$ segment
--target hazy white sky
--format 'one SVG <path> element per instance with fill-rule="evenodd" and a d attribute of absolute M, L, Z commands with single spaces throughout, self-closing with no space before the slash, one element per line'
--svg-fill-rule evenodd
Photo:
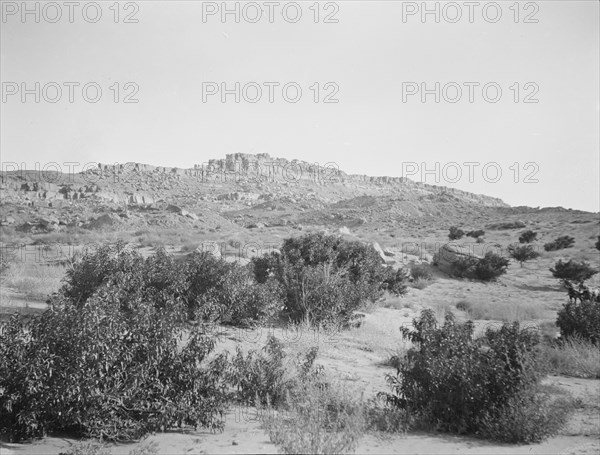
<path fill-rule="evenodd" d="M 422 17 L 423 2 L 367 1 L 310 2 L 298 2 L 303 17 L 293 24 L 298 8 L 290 2 L 240 4 L 239 24 L 233 14 L 221 17 L 222 2 L 177 1 L 81 2 L 71 7 L 63 2 L 27 2 L 32 13 L 23 16 L 21 2 L 2 1 L 1 44 L 1 162 L 18 162 L 32 168 L 36 162 L 138 162 L 186 168 L 234 152 L 263 153 L 325 164 L 332 161 L 348 173 L 400 176 L 498 197 L 513 205 L 562 206 L 593 211 L 600 211 L 599 88 L 599 1 L 521 1 L 475 2 L 470 19 L 468 2 L 425 2 L 428 9 L 440 8 L 439 24 L 433 13 Z M 247 85 L 237 104 L 232 93 L 222 102 L 220 94 L 203 97 L 203 83 L 226 83 L 228 88 L 256 82 L 264 91 L 256 104 L 248 101 L 256 96 L 255 85 Z M 281 87 L 288 82 L 299 85 L 303 92 L 296 103 L 285 101 Z M 96 103 L 86 101 L 81 88 L 91 82 L 103 90 Z M 440 83 L 439 104 L 434 95 L 409 94 L 414 87 L 435 90 L 436 81 Z M 267 82 L 280 83 L 273 88 L 274 102 L 270 104 Z M 92 84 L 86 92 L 89 101 L 97 95 Z M 263 9 L 263 15 L 255 24 L 256 4 Z M 73 101 L 69 102 L 69 82 L 73 82 Z M 315 102 L 315 83 L 319 83 L 319 102 Z M 468 84 L 472 84 L 473 102 L 469 102 Z M 128 94 L 139 103 L 123 103 Z M 339 103 L 323 103 L 328 94 Z M 22 88 L 32 90 L 22 100 Z M 227 8 L 236 9 L 236 2 L 227 2 Z M 37 104 L 35 82 L 40 83 Z M 296 96 L 292 85 L 287 96 Z M 93 23 L 99 10 L 103 15 Z"/>

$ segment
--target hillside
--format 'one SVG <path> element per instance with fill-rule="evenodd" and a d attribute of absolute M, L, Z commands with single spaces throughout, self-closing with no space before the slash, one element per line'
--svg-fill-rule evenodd
<path fill-rule="evenodd" d="M 193 227 L 205 229 L 243 228 L 261 223 L 266 226 L 332 226 L 392 228 L 400 223 L 410 228 L 417 228 L 442 219 L 449 223 L 467 218 L 484 221 L 496 213 L 522 213 L 524 208 L 512 209 L 500 199 L 450 188 L 419 183 L 401 177 L 374 177 L 347 174 L 333 165 L 321 167 L 297 160 L 274 159 L 266 155 L 233 154 L 190 169 L 159 167 L 136 163 L 117 165 L 98 164 L 82 172 L 73 174 L 24 170 L 0 173 L 0 202 L 3 208 L 2 225 L 13 226 L 22 231 L 47 232 L 73 227 L 93 229 L 109 226 L 116 230 L 142 229 L 149 226 L 160 228 Z"/>

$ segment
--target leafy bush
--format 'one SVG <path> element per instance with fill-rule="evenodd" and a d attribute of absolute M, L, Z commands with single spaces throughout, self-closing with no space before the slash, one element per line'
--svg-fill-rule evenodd
<path fill-rule="evenodd" d="M 406 292 L 404 272 L 383 265 L 380 256 L 372 246 L 318 233 L 285 240 L 280 252 L 253 259 L 255 278 L 258 283 L 264 283 L 270 278 L 276 279 L 285 291 L 284 302 L 284 314 L 293 321 L 299 321 L 306 318 L 316 323 L 347 323 L 351 317 L 353 312 L 368 302 L 376 302 L 387 291 L 398 296 Z"/>
<path fill-rule="evenodd" d="M 562 337 L 567 338 L 576 337 L 592 343 L 596 345 L 600 344 L 600 304 L 589 300 L 585 300 L 582 302 L 568 302 L 564 304 L 562 309 L 558 313 L 556 324 L 559 328 Z"/>
<path fill-rule="evenodd" d="M 221 273 L 211 283 L 210 287 L 207 287 L 200 292 L 196 289 L 189 293 L 189 303 L 193 304 L 187 308 L 197 308 L 197 316 L 201 319 L 239 326 L 247 326 L 256 323 L 262 323 L 275 318 L 279 311 L 282 292 L 277 280 L 270 279 L 261 284 L 256 282 L 252 270 L 247 267 L 242 267 L 234 263 L 227 263 L 223 262 L 219 268 Z M 191 283 L 203 283 L 206 287 L 205 275 L 196 275 Z M 212 270 L 209 274 L 214 277 Z"/>
<path fill-rule="evenodd" d="M 460 278 L 469 278 L 484 281 L 491 281 L 506 273 L 509 262 L 509 260 L 489 250 L 483 258 L 478 258 L 469 256 L 458 258 L 451 264 L 452 269 L 451 274 Z"/>
<path fill-rule="evenodd" d="M 405 359 L 399 359 L 396 375 L 387 377 L 393 392 L 381 394 L 388 402 L 412 414 L 422 425 L 443 431 L 464 434 L 476 434 L 502 440 L 513 438 L 513 442 L 526 442 L 537 441 L 555 431 L 555 414 L 547 416 L 535 414 L 535 406 L 542 400 L 537 393 L 540 377 L 535 357 L 535 350 L 539 341 L 537 332 L 521 330 L 518 323 L 505 324 L 498 330 L 488 329 L 483 337 L 477 339 L 473 338 L 473 322 L 458 324 L 452 313 L 447 314 L 443 325 L 439 328 L 433 310 L 424 310 L 419 319 L 413 321 L 414 332 L 402 327 L 403 337 L 416 345 L 408 351 Z M 505 425 L 509 415 L 522 415 L 526 417 L 536 416 L 536 425 L 523 428 L 521 432 L 511 436 L 514 427 Z"/>
<path fill-rule="evenodd" d="M 565 235 L 557 238 L 551 242 L 544 244 L 545 251 L 554 251 L 569 248 L 573 246 L 575 242 L 575 238 L 567 235 Z"/>
<path fill-rule="evenodd" d="M 232 361 L 229 376 L 229 381 L 236 390 L 236 399 L 245 404 L 257 404 L 279 406 L 287 405 L 290 399 L 296 396 L 301 388 L 300 383 L 310 377 L 316 377 L 320 375 L 323 367 L 315 367 L 314 362 L 318 352 L 317 348 L 313 348 L 306 353 L 303 358 L 292 359 L 286 358 L 282 343 L 274 337 L 270 336 L 261 354 L 251 349 L 245 356 L 239 347 Z"/>
<path fill-rule="evenodd" d="M 181 272 L 181 266 L 161 248 L 156 254 L 145 259 L 135 250 L 122 242 L 118 242 L 114 245 L 105 245 L 93 250 L 89 250 L 75 260 L 66 272 L 65 285 L 60 289 L 61 294 L 76 305 L 82 305 L 96 292 L 103 286 L 119 286 L 121 300 L 126 303 L 129 298 L 133 299 L 138 298 L 153 303 L 158 307 L 165 307 L 169 302 L 182 300 L 186 289 L 185 278 Z"/>
<path fill-rule="evenodd" d="M 177 261 L 161 248 L 156 254 L 145 259 L 137 252 L 121 242 L 113 246 L 107 245 L 83 255 L 67 273 L 66 284 L 61 291 L 66 297 L 77 302 L 84 302 L 101 286 L 119 284 L 123 302 L 133 298 L 139 298 L 163 309 L 171 299 L 181 305 L 181 311 L 191 320 L 198 319 L 236 325 L 247 325 L 268 320 L 276 316 L 282 293 L 278 283 L 273 280 L 257 283 L 251 267 L 246 267 L 217 258 L 208 252 L 192 252 L 182 261 Z"/>
<path fill-rule="evenodd" d="M 475 277 L 480 280 L 485 281 L 490 281 L 497 278 L 506 272 L 509 263 L 508 259 L 504 258 L 497 254 L 492 252 L 487 252 L 483 259 L 479 261 L 475 268 Z"/>
<path fill-rule="evenodd" d="M 520 243 L 530 243 L 536 240 L 538 234 L 535 232 L 531 230 L 526 230 L 528 231 L 525 231 L 520 235 L 518 239 Z"/>
<path fill-rule="evenodd" d="M 554 277 L 561 280 L 565 280 L 580 283 L 582 283 L 594 275 L 598 273 L 588 262 L 571 260 L 564 262 L 560 259 L 555 263 L 554 268 L 549 269 Z"/>
<path fill-rule="evenodd" d="M 449 230 L 449 234 L 448 236 L 449 240 L 456 240 L 461 238 L 465 235 L 464 231 L 454 226 L 451 226 Z"/>
<path fill-rule="evenodd" d="M 0 431 L 6 431 L 16 440 L 40 436 L 52 431 L 64 431 L 83 436 L 115 440 L 137 438 L 147 433 L 186 425 L 219 428 L 222 424 L 220 417 L 225 405 L 225 384 L 222 378 L 225 358 L 218 356 L 210 362 L 203 362 L 214 346 L 213 338 L 198 327 L 190 329 L 187 342 L 182 343 L 178 311 L 158 308 L 138 298 L 124 301 L 118 286 L 103 286 L 84 302 L 74 302 L 62 296 L 55 297 L 50 308 L 27 327 L 16 314 L 0 328 L 0 410 Z"/>
<path fill-rule="evenodd" d="M 533 246 L 529 244 L 521 245 L 513 244 L 508 246 L 508 251 L 511 257 L 515 260 L 519 262 L 522 268 L 523 263 L 537 258 L 540 256 L 540 253 L 535 250 Z"/>
<path fill-rule="evenodd" d="M 483 236 L 485 233 L 485 231 L 483 230 L 473 230 L 466 233 L 466 236 L 474 238 L 476 238 L 476 239 Z"/>

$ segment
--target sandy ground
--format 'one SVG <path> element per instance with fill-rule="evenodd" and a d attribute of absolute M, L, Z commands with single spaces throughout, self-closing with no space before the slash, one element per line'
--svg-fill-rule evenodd
<path fill-rule="evenodd" d="M 419 308 L 416 304 L 414 309 L 378 308 L 367 314 L 363 326 L 336 335 L 278 329 L 247 331 L 228 329 L 223 331 L 219 350 L 231 350 L 240 342 L 248 349 L 256 349 L 263 345 L 270 332 L 286 342 L 289 352 L 301 352 L 308 346 L 316 345 L 320 347 L 319 363 L 327 366 L 329 376 L 348 387 L 363 393 L 366 399 L 379 391 L 386 390 L 385 375 L 393 369 L 382 364 L 394 347 L 398 349 L 399 334 L 398 327 L 402 324 L 408 324 Z M 403 435 L 382 435 L 370 432 L 361 439 L 356 453 L 385 454 L 588 454 L 600 454 L 600 380 L 550 376 L 544 383 L 557 386 L 586 402 L 596 403 L 597 407 L 578 411 L 561 434 L 540 444 L 524 445 L 498 444 L 474 438 L 440 434 L 410 433 Z M 278 453 L 277 448 L 262 429 L 254 408 L 234 408 L 226 415 L 225 430 L 219 434 L 208 431 L 170 432 L 152 435 L 141 443 L 157 442 L 159 453 L 172 454 Z M 65 438 L 50 437 L 25 444 L 0 443 L 0 455 L 21 454 L 58 454 L 77 441 Z M 125 454 L 142 443 L 108 445 L 114 455 Z M 412 298 L 425 291 L 411 292 Z"/>
<path fill-rule="evenodd" d="M 574 257 L 597 262 L 598 252 L 589 248 L 598 230 L 597 224 L 566 226 L 567 221 L 553 219 L 551 224 L 540 216 L 534 228 L 545 234 L 545 240 L 566 232 L 577 237 L 577 248 L 548 254 L 522 267 L 512 263 L 507 274 L 496 283 L 487 284 L 449 278 L 439 274 L 434 282 L 423 290 L 410 288 L 408 295 L 401 298 L 389 298 L 380 307 L 367 311 L 362 327 L 335 334 L 277 328 L 249 331 L 238 329 L 224 329 L 217 350 L 233 351 L 238 343 L 245 349 L 260 349 L 271 332 L 285 343 L 288 353 L 300 353 L 315 345 L 319 347 L 318 362 L 326 367 L 329 377 L 369 398 L 379 392 L 388 390 L 384 375 L 394 372 L 385 362 L 391 354 L 407 349 L 399 334 L 400 325 L 410 326 L 412 320 L 424 308 L 433 308 L 440 319 L 448 308 L 464 320 L 466 312 L 456 310 L 456 304 L 465 301 L 475 305 L 481 302 L 507 306 L 517 311 L 525 303 L 536 306 L 536 316 L 527 320 L 530 325 L 546 324 L 552 326 L 557 311 L 566 299 L 566 293 L 548 271 L 556 259 Z M 577 411 L 560 434 L 540 444 L 524 445 L 505 445 L 472 438 L 447 435 L 410 433 L 403 435 L 366 434 L 360 442 L 356 453 L 468 454 L 600 454 L 600 381 L 550 375 L 544 382 L 559 387 L 587 404 Z M 197 454 L 220 453 L 278 453 L 277 448 L 262 429 L 253 409 L 233 409 L 226 417 L 225 429 L 221 434 L 204 431 L 163 433 L 151 436 L 145 441 L 157 441 L 159 453 Z M 11 444 L 0 442 L 0 455 L 19 454 L 57 454 L 75 443 L 72 439 L 51 437 L 25 444 Z M 516 240 L 518 231 L 486 233 L 486 240 L 506 245 Z M 109 445 L 113 454 L 126 454 L 141 443 Z M 3 293 L 4 304 L 18 305 L 18 296 Z M 479 320 L 478 331 L 490 324 L 499 324 L 500 320 Z M 600 276 L 595 276 L 592 285 L 599 285 Z"/>

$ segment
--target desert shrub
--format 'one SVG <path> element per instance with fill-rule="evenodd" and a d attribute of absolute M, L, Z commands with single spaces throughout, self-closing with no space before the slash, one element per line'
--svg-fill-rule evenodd
<path fill-rule="evenodd" d="M 363 302 L 362 297 L 366 292 L 358 286 L 353 286 L 343 271 L 334 269 L 329 263 L 310 267 L 304 267 L 298 270 L 284 268 L 282 272 L 282 283 L 286 291 L 286 302 L 284 314 L 294 321 L 305 319 L 315 323 L 334 324 L 338 321 L 343 322 L 349 321 L 353 311 L 357 310 Z"/>
<path fill-rule="evenodd" d="M 410 272 L 411 276 L 415 279 L 420 279 L 431 280 L 433 277 L 430 266 L 428 264 L 420 263 L 410 263 Z"/>
<path fill-rule="evenodd" d="M 276 281 L 268 280 L 260 284 L 256 282 L 252 268 L 228 262 L 207 252 L 195 251 L 179 261 L 160 248 L 155 254 L 145 259 L 138 253 L 121 242 L 88 252 L 78 259 L 67 272 L 66 282 L 62 290 L 65 296 L 77 302 L 84 302 L 102 285 L 114 285 L 118 282 L 123 301 L 139 298 L 161 308 L 176 302 L 189 320 L 198 319 L 235 325 L 246 325 L 267 320 L 276 316 L 282 291 Z"/>
<path fill-rule="evenodd" d="M 512 222 L 501 222 L 488 225 L 487 228 L 493 230 L 501 230 L 516 229 L 523 228 L 527 225 L 521 221 L 516 221 Z"/>
<path fill-rule="evenodd" d="M 111 455 L 112 453 L 110 449 L 104 444 L 90 440 L 80 441 L 74 444 L 65 452 L 60 452 L 59 455 Z M 128 451 L 128 455 L 152 455 L 160 453 L 157 442 L 146 442 Z"/>
<path fill-rule="evenodd" d="M 140 267 L 144 259 L 134 250 L 129 248 L 122 242 L 115 245 L 107 245 L 101 246 L 94 250 L 89 249 L 83 254 L 77 257 L 76 266 L 70 267 L 66 273 L 66 283 L 62 289 L 62 293 L 68 298 L 75 302 L 83 303 L 103 284 L 112 276 L 118 273 L 131 273 Z"/>
<path fill-rule="evenodd" d="M 554 251 L 569 248 L 573 246 L 575 242 L 575 238 L 567 235 L 565 235 L 557 238 L 551 242 L 544 244 L 545 251 Z"/>
<path fill-rule="evenodd" d="M 322 368 L 313 365 L 319 349 L 313 347 L 308 352 L 299 354 L 297 358 L 286 357 L 282 343 L 271 335 L 260 353 L 252 349 L 245 355 L 238 346 L 236 355 L 232 360 L 228 378 L 229 382 L 236 390 L 236 399 L 245 404 L 269 404 L 276 407 L 287 405 L 300 392 L 302 383 L 310 378 L 316 378 L 322 374 Z"/>
<path fill-rule="evenodd" d="M 496 302 L 488 300 L 464 301 L 457 302 L 456 307 L 458 310 L 465 311 L 470 319 L 479 320 L 519 321 L 534 320 L 543 317 L 543 308 L 535 302 L 529 300 L 525 300 L 517 302 L 503 301 Z"/>
<path fill-rule="evenodd" d="M 223 261 L 220 269 L 220 273 L 216 278 L 211 270 L 210 275 L 216 279 L 199 294 L 197 290 L 187 295 L 187 301 L 192 304 L 189 308 L 195 308 L 197 317 L 206 321 L 215 321 L 225 324 L 240 326 L 246 326 L 258 323 L 263 323 L 275 318 L 279 311 L 282 292 L 278 282 L 272 278 L 262 283 L 256 283 L 254 274 L 250 268 Z M 201 281 L 203 277 L 196 277 L 196 279 Z"/>
<path fill-rule="evenodd" d="M 566 302 L 558 312 L 556 323 L 560 330 L 561 336 L 565 338 L 577 337 L 583 340 L 588 341 L 596 345 L 600 344 L 600 305 L 596 302 L 589 300 L 585 300 L 582 302 Z"/>
<path fill-rule="evenodd" d="M 536 416 L 536 427 L 530 426 L 514 436 L 513 442 L 526 442 L 537 441 L 555 431 L 554 420 L 556 416 L 550 414 L 547 419 L 535 413 L 534 403 L 540 400 L 537 388 L 540 380 L 540 374 L 535 357 L 535 350 L 539 341 L 537 331 L 521 330 L 518 323 L 505 324 L 498 330 L 488 329 L 482 338 L 473 338 L 474 325 L 470 321 L 463 324 L 457 323 L 452 313 L 447 314 L 443 326 L 438 326 L 433 310 L 424 310 L 420 318 L 413 321 L 414 331 L 402 327 L 403 337 L 416 344 L 399 363 L 396 375 L 387 377 L 393 392 L 381 394 L 388 402 L 412 414 L 421 425 L 443 431 L 464 434 L 476 434 L 502 440 L 508 439 L 513 428 L 505 427 L 504 420 L 510 415 Z"/>
<path fill-rule="evenodd" d="M 497 278 L 506 272 L 509 263 L 508 259 L 504 258 L 497 254 L 492 252 L 487 252 L 483 259 L 479 260 L 474 270 L 475 278 L 484 281 L 490 281 Z"/>
<path fill-rule="evenodd" d="M 500 408 L 493 408 L 485 411 L 480 419 L 478 435 L 484 438 L 507 443 L 535 443 L 555 434 L 565 425 L 572 410 L 572 402 L 565 399 L 552 399 L 549 394 L 526 392 L 510 398 L 506 404 Z"/>
<path fill-rule="evenodd" d="M 516 244 L 511 244 L 508 248 L 508 252 L 513 259 L 520 263 L 521 267 L 523 266 L 523 263 L 538 258 L 541 254 L 535 250 L 533 246 L 529 244 L 522 245 Z"/>
<path fill-rule="evenodd" d="M 380 396 L 371 399 L 367 402 L 366 409 L 367 429 L 387 433 L 404 433 L 410 429 L 412 425 L 412 419 L 406 410 L 400 408 L 392 405 Z M 393 363 L 397 358 L 396 356 L 389 360 Z"/>
<path fill-rule="evenodd" d="M 196 326 L 190 329 L 186 342 L 181 341 L 180 313 L 175 306 L 160 308 L 148 303 L 139 297 L 126 296 L 126 301 L 117 285 L 104 285 L 84 302 L 75 302 L 60 294 L 52 300 L 50 309 L 26 326 L 16 315 L 1 327 L 0 344 L 0 408 L 0 431 L 6 431 L 16 440 L 44 435 L 48 432 L 63 431 L 86 437 L 115 440 L 137 438 L 149 432 L 184 426 L 219 428 L 222 424 L 220 418 L 225 406 L 224 358 L 220 356 L 209 362 L 203 362 L 214 347 L 213 337 Z"/>
<path fill-rule="evenodd" d="M 483 258 L 478 258 L 469 256 L 458 258 L 452 262 L 451 269 L 451 274 L 460 278 L 469 278 L 484 281 L 491 281 L 506 273 L 509 262 L 509 260 L 489 250 Z"/>
<path fill-rule="evenodd" d="M 571 260 L 564 262 L 560 259 L 555 263 L 554 267 L 549 269 L 552 273 L 553 277 L 562 280 L 566 280 L 572 282 L 582 283 L 598 273 L 588 262 Z"/>
<path fill-rule="evenodd" d="M 519 239 L 518 239 L 520 243 L 530 243 L 536 240 L 538 234 L 535 232 L 531 230 L 527 230 L 520 234 Z"/>
<path fill-rule="evenodd" d="M 429 286 L 432 282 L 432 280 L 431 279 L 421 278 L 416 278 L 418 279 L 414 279 L 410 284 L 410 287 L 417 289 L 422 290 Z"/>
<path fill-rule="evenodd" d="M 72 445 L 66 452 L 59 453 L 59 455 L 111 455 L 111 450 L 103 444 L 92 440 L 85 441 L 81 441 Z"/>
<path fill-rule="evenodd" d="M 279 446 L 282 453 L 294 453 L 301 454 L 305 453 L 326 454 L 351 453 L 355 450 L 366 428 L 366 421 L 363 403 L 347 390 L 340 390 L 339 386 L 334 387 L 314 380 L 305 380 L 302 385 L 302 392 L 291 403 L 290 407 L 283 412 L 278 412 L 271 410 L 262 413 L 262 422 L 272 442 Z"/>
<path fill-rule="evenodd" d="M 471 237 L 476 239 L 483 236 L 485 233 L 485 231 L 483 230 L 473 230 L 466 233 L 466 236 Z"/>
<path fill-rule="evenodd" d="M 454 226 L 453 226 L 451 227 L 450 227 L 448 236 L 449 240 L 456 240 L 461 238 L 465 235 L 464 231 Z"/>
<path fill-rule="evenodd" d="M 546 369 L 550 374 L 594 379 L 600 379 L 600 349 L 595 345 L 574 335 L 566 338 L 548 341 L 543 344 L 540 355 L 540 360 Z"/>
<path fill-rule="evenodd" d="M 598 236 L 598 239 L 596 243 L 595 244 L 595 248 L 598 250 L 600 250 L 600 236 Z"/>
<path fill-rule="evenodd" d="M 461 300 L 455 304 L 455 306 L 458 310 L 462 311 L 469 312 L 473 309 L 473 303 L 467 300 Z"/>
<path fill-rule="evenodd" d="M 0 275 L 5 273 L 9 268 L 10 266 L 10 260 L 7 254 L 0 254 Z"/>
<path fill-rule="evenodd" d="M 253 259 L 255 278 L 258 283 L 266 282 L 270 278 L 277 280 L 285 291 L 284 298 L 284 314 L 293 321 L 299 321 L 307 318 L 315 323 L 328 322 L 347 323 L 354 311 L 369 302 L 375 302 L 387 291 L 398 296 L 406 292 L 404 272 L 383 265 L 381 259 L 373 246 L 354 241 L 349 241 L 342 238 L 318 233 L 285 240 L 280 252 Z"/>

